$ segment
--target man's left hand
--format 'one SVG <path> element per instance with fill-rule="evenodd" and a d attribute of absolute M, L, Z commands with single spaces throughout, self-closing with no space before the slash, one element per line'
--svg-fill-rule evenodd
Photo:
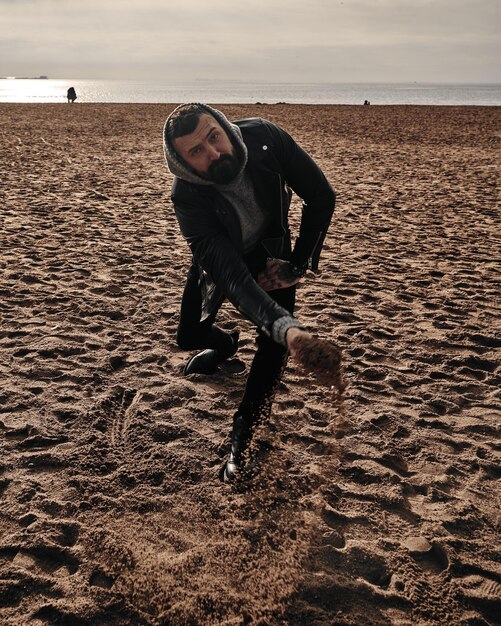
<path fill-rule="evenodd" d="M 300 282 L 301 278 L 293 275 L 290 271 L 289 262 L 279 259 L 268 259 L 265 270 L 258 274 L 258 283 L 261 288 L 266 291 L 272 291 L 289 287 L 294 285 Z"/>

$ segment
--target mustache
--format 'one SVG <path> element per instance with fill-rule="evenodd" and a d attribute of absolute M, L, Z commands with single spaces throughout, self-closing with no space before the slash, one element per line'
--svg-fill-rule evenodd
<path fill-rule="evenodd" d="M 240 169 L 238 160 L 234 155 L 224 154 L 218 160 L 213 162 L 208 168 L 208 172 L 210 179 L 217 183 L 225 184 L 231 181 L 236 175 Z"/>
<path fill-rule="evenodd" d="M 208 171 L 211 172 L 218 169 L 218 168 L 227 164 L 233 164 L 235 160 L 233 156 L 228 154 L 222 154 L 215 162 L 214 160 L 210 166 L 209 165 Z"/>

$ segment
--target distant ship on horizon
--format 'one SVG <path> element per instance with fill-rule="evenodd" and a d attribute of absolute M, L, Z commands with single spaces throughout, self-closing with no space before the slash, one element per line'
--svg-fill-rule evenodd
<path fill-rule="evenodd" d="M 44 75 L 39 75 L 41 76 L 29 77 L 22 77 L 10 76 L 0 77 L 1 79 L 16 80 L 36 80 L 41 79 L 48 80 L 49 78 L 48 76 Z"/>

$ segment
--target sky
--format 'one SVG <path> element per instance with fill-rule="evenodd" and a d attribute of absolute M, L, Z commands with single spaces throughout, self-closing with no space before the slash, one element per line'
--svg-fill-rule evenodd
<path fill-rule="evenodd" d="M 501 83 L 501 0 L 0 0 L 0 76 L 32 76 L 47 75 L 51 78 L 126 79 L 159 81 L 232 80 L 283 82 L 488 82 Z"/>

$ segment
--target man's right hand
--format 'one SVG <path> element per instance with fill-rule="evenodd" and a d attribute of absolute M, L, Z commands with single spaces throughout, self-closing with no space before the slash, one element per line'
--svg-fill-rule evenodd
<path fill-rule="evenodd" d="M 331 341 L 319 338 L 306 331 L 296 327 L 290 327 L 286 334 L 286 341 L 289 352 L 297 364 L 307 372 L 313 374 L 319 383 L 336 389 L 340 397 L 344 390 L 345 386 L 343 378 L 342 357 L 341 350 Z"/>
<path fill-rule="evenodd" d="M 303 338 L 305 340 L 312 339 L 315 337 L 310 333 L 297 327 L 291 327 L 286 334 L 286 339 L 288 351 L 292 358 L 296 358 L 297 344 L 294 347 L 295 339 L 299 338 Z"/>

